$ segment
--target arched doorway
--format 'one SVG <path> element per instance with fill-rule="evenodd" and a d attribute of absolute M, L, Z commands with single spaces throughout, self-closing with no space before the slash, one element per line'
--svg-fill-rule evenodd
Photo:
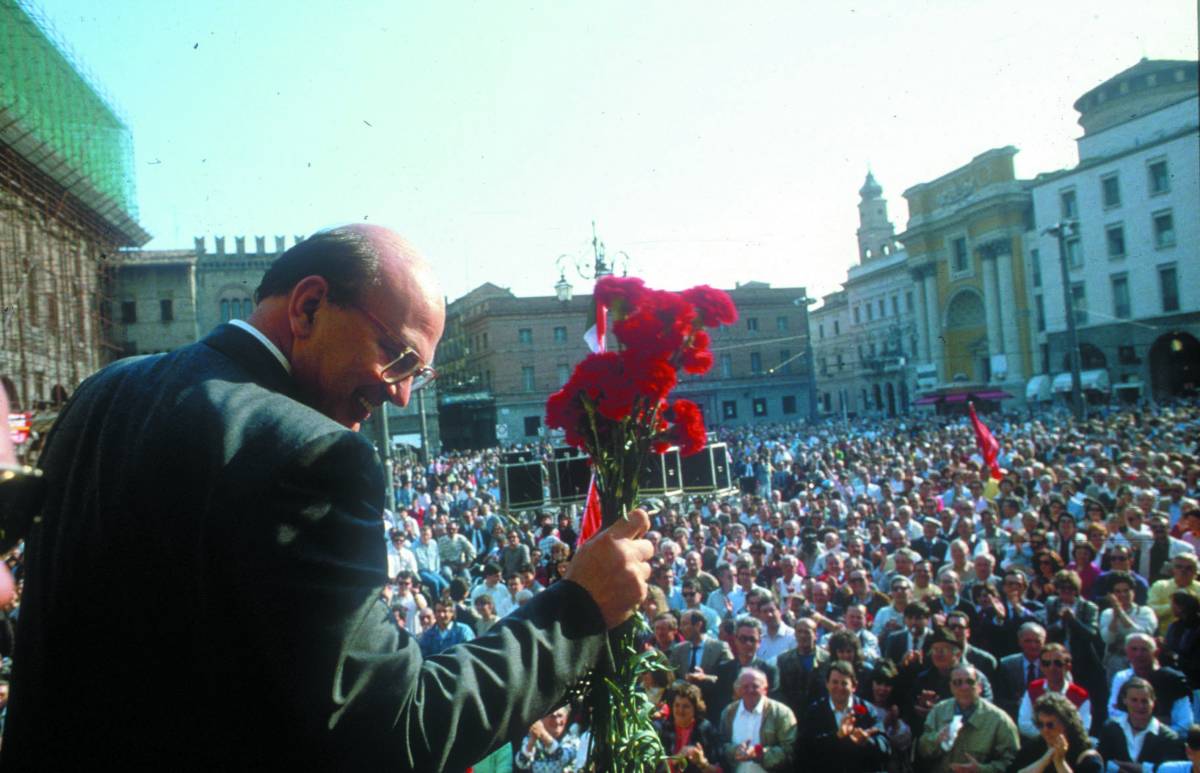
<path fill-rule="evenodd" d="M 57 384 L 52 388 L 51 395 L 51 402 L 56 407 L 60 407 L 65 404 L 68 398 L 68 393 L 65 387 L 61 384 Z"/>
<path fill-rule="evenodd" d="M 906 413 L 909 411 L 909 400 L 907 382 L 901 381 L 899 386 L 900 398 L 900 411 Z"/>
<path fill-rule="evenodd" d="M 1079 345 L 1081 371 L 1088 370 L 1100 370 L 1107 369 L 1107 359 L 1103 352 L 1093 344 L 1082 341 Z M 1070 353 L 1066 352 L 1063 357 L 1063 365 L 1062 370 L 1066 372 L 1071 370 Z"/>
<path fill-rule="evenodd" d="M 880 385 L 875 383 L 872 388 L 874 403 L 873 403 L 875 410 L 883 410 L 883 403 Z"/>
<path fill-rule="evenodd" d="M 894 385 L 890 382 L 888 382 L 885 389 L 887 402 L 887 415 L 893 418 L 896 414 L 896 397 Z"/>
<path fill-rule="evenodd" d="M 1149 361 L 1152 393 L 1157 400 L 1187 393 L 1194 393 L 1200 385 L 1200 341 L 1188 333 L 1176 331 L 1161 336 L 1150 346 Z"/>
<path fill-rule="evenodd" d="M 944 352 L 947 381 L 986 382 L 990 377 L 990 361 L 987 338 L 985 309 L 982 297 L 973 288 L 963 288 L 951 297 L 947 304 L 944 319 Z"/>

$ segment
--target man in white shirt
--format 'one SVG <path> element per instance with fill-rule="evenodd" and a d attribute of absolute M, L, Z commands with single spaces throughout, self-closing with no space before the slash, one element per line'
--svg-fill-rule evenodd
<path fill-rule="evenodd" d="M 768 681 L 766 675 L 757 669 L 747 668 L 740 673 L 736 685 L 738 700 L 726 707 L 721 717 L 721 732 L 723 743 L 723 755 L 734 773 L 758 773 L 788 769 L 794 750 L 797 728 L 795 714 L 785 705 L 766 697 Z"/>
<path fill-rule="evenodd" d="M 794 629 L 783 623 L 778 605 L 771 598 L 762 601 L 758 608 L 758 618 L 763 622 L 765 629 L 757 654 L 759 658 L 770 663 L 774 663 L 779 654 L 792 647 L 794 639 Z"/>

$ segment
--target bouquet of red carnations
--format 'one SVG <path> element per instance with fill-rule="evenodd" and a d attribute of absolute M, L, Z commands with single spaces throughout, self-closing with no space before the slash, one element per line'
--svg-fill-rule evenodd
<path fill-rule="evenodd" d="M 547 401 L 546 426 L 564 430 L 566 442 L 588 453 L 594 472 L 580 540 L 626 516 L 637 500 L 639 475 L 650 453 L 661 453 L 674 444 L 683 456 L 698 453 L 707 443 L 700 407 L 687 399 L 668 400 L 679 370 L 701 375 L 713 366 L 709 334 L 704 329 L 736 322 L 737 310 L 727 293 L 702 285 L 679 293 L 648 289 L 640 279 L 605 276 L 597 282 L 594 299 L 597 305 L 597 350 L 579 363 L 569 381 Z M 635 687 L 646 672 L 670 668 L 657 650 L 637 651 L 638 634 L 648 628 L 638 615 L 611 635 L 612 663 L 593 675 L 583 700 L 591 718 L 591 769 L 632 771 L 656 767 L 665 755 L 652 725 L 653 703 Z M 620 350 L 604 352 L 605 322 L 610 319 Z"/>

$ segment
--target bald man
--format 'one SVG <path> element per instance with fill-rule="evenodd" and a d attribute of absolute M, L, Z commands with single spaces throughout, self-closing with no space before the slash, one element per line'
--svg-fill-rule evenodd
<path fill-rule="evenodd" d="M 394 624 L 380 592 L 388 578 L 380 526 L 385 498 L 385 476 L 371 443 L 356 433 L 361 422 L 388 400 L 401 405 L 434 375 L 431 362 L 444 325 L 443 297 L 428 263 L 394 232 L 360 225 L 324 231 L 286 251 L 272 264 L 255 293 L 257 306 L 249 319 L 219 326 L 200 342 L 168 354 L 120 360 L 82 383 L 49 436 L 41 462 L 51 486 L 43 518 L 32 531 L 2 763 L 9 769 L 72 770 L 106 757 L 132 769 L 462 770 L 546 714 L 597 660 L 609 629 L 625 619 L 645 594 L 652 546 L 642 538 L 649 521 L 641 510 L 579 550 L 563 582 L 557 583 L 479 638 L 425 660 L 416 640 Z"/>

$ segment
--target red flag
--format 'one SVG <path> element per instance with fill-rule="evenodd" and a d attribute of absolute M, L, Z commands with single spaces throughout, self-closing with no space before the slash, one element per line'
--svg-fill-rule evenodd
<path fill-rule="evenodd" d="M 602 527 L 602 516 L 598 492 L 595 485 L 594 473 L 589 486 L 587 502 L 581 524 L 580 531 L 576 547 L 580 546 L 590 539 Z"/>
<path fill-rule="evenodd" d="M 998 480 L 1003 477 L 997 462 L 999 450 L 999 445 L 989 429 L 978 417 L 974 408 L 973 403 L 969 403 L 969 414 L 976 436 L 978 446 L 993 479 Z"/>

